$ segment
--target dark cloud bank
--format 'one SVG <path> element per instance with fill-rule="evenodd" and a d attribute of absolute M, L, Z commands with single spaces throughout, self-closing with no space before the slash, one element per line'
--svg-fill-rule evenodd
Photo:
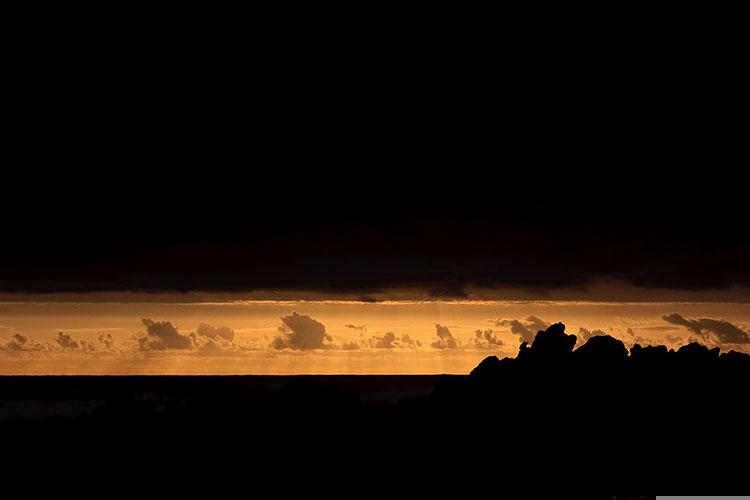
<path fill-rule="evenodd" d="M 344 293 L 367 300 L 371 293 L 391 288 L 418 287 L 433 297 L 464 297 L 466 287 L 503 287 L 544 292 L 563 287 L 578 287 L 600 278 L 617 279 L 635 287 L 706 291 L 750 284 L 750 223 L 746 216 L 747 196 L 711 180 L 678 189 L 672 184 L 655 185 L 652 176 L 633 176 L 632 181 L 595 188 L 590 196 L 568 194 L 584 192 L 585 177 L 572 172 L 550 178 L 523 179 L 499 192 L 476 176 L 458 182 L 420 177 L 419 184 L 390 182 L 387 172 L 372 173 L 383 182 L 356 187 L 357 195 L 304 179 L 267 178 L 262 191 L 218 182 L 181 186 L 144 186 L 133 178 L 124 200 L 148 192 L 138 203 L 114 203 L 96 191 L 65 195 L 65 202 L 45 206 L 58 198 L 40 193 L 27 202 L 47 209 L 39 219 L 6 221 L 2 231 L 9 244 L 0 249 L 0 292 L 171 291 L 207 291 L 212 292 L 309 290 L 324 293 Z M 180 195 L 196 198 L 194 203 L 179 203 Z M 606 191 L 607 202 L 594 201 Z M 700 192 L 700 205 L 691 201 Z"/>

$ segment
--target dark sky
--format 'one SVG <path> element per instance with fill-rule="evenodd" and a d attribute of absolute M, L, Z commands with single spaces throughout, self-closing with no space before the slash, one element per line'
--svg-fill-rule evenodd
<path fill-rule="evenodd" d="M 750 236 L 745 141 L 736 119 L 745 106 L 731 70 L 716 69 L 711 78 L 690 77 L 689 68 L 672 60 L 670 69 L 654 64 L 636 73 L 615 65 L 560 67 L 504 73 L 502 80 L 468 62 L 461 72 L 405 66 L 384 72 L 353 64 L 350 72 L 323 66 L 240 72 L 219 61 L 204 71 L 173 61 L 126 71 L 118 65 L 102 65 L 95 78 L 75 62 L 55 67 L 53 54 L 47 79 L 19 76 L 4 171 L 0 292 L 306 290 L 363 294 L 393 287 L 421 287 L 436 295 L 460 296 L 466 286 L 551 289 L 585 284 L 596 278 L 616 278 L 639 287 L 710 290 L 750 284 Z"/>

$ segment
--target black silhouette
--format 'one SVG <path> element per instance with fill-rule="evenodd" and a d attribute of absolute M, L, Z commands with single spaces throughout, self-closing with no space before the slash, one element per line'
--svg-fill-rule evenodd
<path fill-rule="evenodd" d="M 102 460 L 123 460 L 126 451 L 154 450 L 162 471 L 177 469 L 182 453 L 217 458 L 242 452 L 242 467 L 285 482 L 289 476 L 310 480 L 333 469 L 351 479 L 383 469 L 383 473 L 435 477 L 435 473 L 478 479 L 500 476 L 508 489 L 563 492 L 648 491 L 677 488 L 692 491 L 743 484 L 746 477 L 746 453 L 750 446 L 746 405 L 750 368 L 750 356 L 737 352 L 724 353 L 693 343 L 672 351 L 663 346 L 633 346 L 629 353 L 621 341 L 608 336 L 594 337 L 575 350 L 576 336 L 566 334 L 561 322 L 539 332 L 530 346 L 523 342 L 516 358 L 487 357 L 467 376 L 134 377 L 0 377 L 0 423 L 6 448 L 20 444 L 13 456 L 40 457 L 40 451 L 59 447 Z"/>

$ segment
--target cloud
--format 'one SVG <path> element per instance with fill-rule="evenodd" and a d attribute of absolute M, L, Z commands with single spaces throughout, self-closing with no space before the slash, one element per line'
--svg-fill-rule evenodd
<path fill-rule="evenodd" d="M 629 343 L 630 345 L 639 344 L 649 344 L 651 343 L 641 336 L 637 335 L 633 329 L 629 327 L 626 331 L 628 335 L 629 339 Z"/>
<path fill-rule="evenodd" d="M 109 333 L 100 332 L 98 335 L 98 339 L 99 343 L 103 345 L 107 349 L 114 349 L 114 340 L 111 334 Z"/>
<path fill-rule="evenodd" d="M 408 334 L 404 334 L 401 338 L 401 346 L 404 347 L 413 348 L 417 348 L 422 346 L 422 342 L 418 340 L 413 340 Z"/>
<path fill-rule="evenodd" d="M 682 326 L 704 339 L 713 338 L 720 343 L 735 344 L 746 344 L 750 343 L 750 334 L 730 322 L 723 320 L 717 320 L 708 318 L 694 319 L 688 319 L 677 313 L 673 313 L 668 315 L 662 316 L 662 319 L 669 323 Z"/>
<path fill-rule="evenodd" d="M 461 284 L 462 285 L 456 285 L 440 286 L 432 288 L 428 290 L 428 296 L 435 298 L 468 298 L 468 295 L 465 290 L 465 285 Z"/>
<path fill-rule="evenodd" d="M 679 336 L 673 336 L 668 334 L 669 335 L 666 335 L 664 341 L 670 344 L 675 344 L 682 345 L 684 342 L 683 337 Z"/>
<path fill-rule="evenodd" d="M 100 207 L 85 218 L 75 216 L 84 206 L 84 188 L 71 185 L 68 206 L 53 203 L 54 196 L 39 196 L 39 201 L 53 217 L 34 221 L 22 219 L 4 223 L 4 238 L 15 243 L 0 249 L 1 289 L 7 291 L 67 292 L 113 290 L 192 291 L 247 291 L 251 290 L 343 292 L 355 297 L 416 285 L 439 295 L 441 288 L 460 291 L 462 286 L 505 286 L 515 290 L 559 288 L 587 284 L 591 279 L 621 277 L 638 286 L 659 288 L 710 289 L 750 283 L 750 223 L 747 219 L 747 195 L 742 186 L 715 185 L 707 189 L 705 175 L 688 190 L 676 190 L 668 183 L 652 185 L 639 206 L 599 206 L 595 211 L 559 194 L 576 183 L 541 182 L 528 176 L 521 184 L 532 184 L 543 193 L 528 204 L 527 193 L 504 192 L 503 196 L 477 197 L 475 191 L 457 186 L 457 179 L 431 181 L 428 189 L 421 178 L 418 185 L 403 189 L 392 186 L 364 186 L 365 193 L 340 206 L 337 188 L 303 182 L 294 187 L 283 181 L 288 197 L 260 220 L 248 219 L 246 213 L 259 213 L 276 201 L 276 192 L 254 193 L 251 199 L 225 179 L 219 190 L 196 186 L 210 201 L 172 213 L 168 203 Z M 97 235 L 98 246 L 85 237 L 69 238 L 64 248 L 57 248 L 54 263 L 38 250 L 52 234 Z M 699 193 L 711 201 L 684 205 L 681 217 L 674 217 L 670 208 L 684 200 L 684 192 Z M 160 226 L 151 222 L 170 215 L 170 234 L 180 245 L 165 245 Z M 138 186 L 121 183 L 111 188 L 124 195 Z M 171 186 L 167 177 L 155 190 L 167 192 Z M 629 193 L 633 185 L 614 187 L 620 195 Z M 130 234 L 129 245 L 118 244 L 124 233 Z M 610 231 L 600 232 L 605 220 Z"/>
<path fill-rule="evenodd" d="M 359 343 L 355 342 L 356 341 L 352 341 L 350 342 L 344 342 L 341 347 L 344 350 L 358 350 L 360 347 Z"/>
<path fill-rule="evenodd" d="M 499 319 L 495 321 L 495 326 L 509 326 L 512 333 L 521 336 L 521 340 L 529 343 L 533 342 L 538 331 L 545 331 L 550 325 L 549 323 L 535 316 L 528 316 L 524 321 L 517 320 Z"/>
<path fill-rule="evenodd" d="M 399 338 L 394 332 L 388 332 L 381 336 L 374 336 L 369 341 L 369 345 L 377 349 L 409 348 L 414 348 L 421 347 L 422 343 L 414 340 L 407 334 L 402 335 Z"/>
<path fill-rule="evenodd" d="M 204 340 L 200 340 L 196 342 L 196 350 L 203 354 L 223 354 L 232 349 L 232 344 L 222 343 L 219 340 L 208 339 Z"/>
<path fill-rule="evenodd" d="M 396 337 L 393 332 L 388 332 L 381 337 L 373 337 L 373 347 L 380 349 L 389 349 L 395 347 Z"/>
<path fill-rule="evenodd" d="M 80 349 L 80 344 L 76 341 L 68 334 L 62 333 L 64 332 L 59 332 L 57 337 L 55 340 L 58 345 L 64 349 Z"/>
<path fill-rule="evenodd" d="M 52 342 L 38 342 L 20 333 L 16 333 L 11 337 L 10 341 L 4 344 L 0 344 L 0 351 L 31 352 L 49 352 L 57 350 L 79 350 L 92 351 L 96 350 L 95 345 L 84 340 L 76 340 L 69 334 L 59 331 L 57 337 Z"/>
<path fill-rule="evenodd" d="M 56 345 L 64 350 L 76 350 L 93 351 L 97 350 L 95 345 L 90 342 L 83 340 L 76 340 L 69 334 L 59 331 L 55 341 Z"/>
<path fill-rule="evenodd" d="M 208 324 L 201 323 L 196 330 L 196 335 L 206 337 L 212 339 L 220 338 L 230 342 L 234 340 L 235 334 L 234 330 L 226 326 L 214 327 Z"/>
<path fill-rule="evenodd" d="M 447 327 L 436 323 L 436 333 L 439 339 L 431 344 L 432 347 L 438 349 L 455 349 L 459 346 L 451 333 Z"/>
<path fill-rule="evenodd" d="M 490 348 L 502 346 L 504 344 L 502 340 L 498 339 L 495 335 L 492 329 L 484 329 L 486 330 L 477 329 L 475 332 L 474 344 L 476 348 Z"/>
<path fill-rule="evenodd" d="M 297 350 L 306 350 L 326 348 L 332 339 L 326 332 L 325 326 L 321 323 L 306 315 L 301 315 L 295 312 L 290 315 L 281 317 L 283 323 L 279 330 L 284 334 L 275 338 L 269 347 L 276 349 L 280 349 L 289 348 Z"/>
<path fill-rule="evenodd" d="M 10 341 L 3 345 L 3 350 L 12 351 L 16 351 L 33 350 L 29 348 L 33 345 L 27 337 L 19 333 L 16 333 L 12 336 Z"/>
<path fill-rule="evenodd" d="M 351 329 L 358 331 L 364 332 L 368 330 L 367 329 L 366 325 L 362 325 L 346 324 L 345 327 Z"/>
<path fill-rule="evenodd" d="M 232 328 L 225 326 L 216 327 L 202 322 L 198 327 L 195 333 L 191 335 L 194 344 L 197 351 L 203 354 L 208 354 L 212 355 L 229 353 L 238 350 L 238 346 L 234 342 L 235 332 Z"/>
<path fill-rule="evenodd" d="M 143 318 L 142 323 L 147 327 L 147 336 L 137 337 L 139 349 L 144 351 L 151 350 L 164 350 L 168 349 L 191 350 L 195 348 L 193 337 L 186 335 L 181 335 L 176 328 L 168 321 L 154 321 L 148 318 Z"/>

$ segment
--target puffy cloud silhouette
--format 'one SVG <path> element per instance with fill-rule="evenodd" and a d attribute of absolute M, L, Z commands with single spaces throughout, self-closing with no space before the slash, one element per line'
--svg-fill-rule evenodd
<path fill-rule="evenodd" d="M 64 349 L 78 349 L 82 346 L 70 336 L 72 335 L 62 333 L 64 332 L 59 332 L 57 337 L 55 341 L 58 345 Z"/>
<path fill-rule="evenodd" d="M 474 344 L 476 348 L 490 348 L 502 346 L 503 344 L 502 340 L 498 339 L 495 335 L 492 329 L 484 329 L 486 330 L 477 329 L 475 332 Z"/>
<path fill-rule="evenodd" d="M 63 332 L 58 332 L 57 336 L 51 341 L 36 341 L 18 332 L 11 336 L 10 341 L 4 344 L 0 344 L 0 351 L 42 351 L 46 352 L 65 351 L 97 351 L 101 347 L 108 350 L 113 348 L 114 340 L 111 334 L 105 334 L 100 332 L 98 335 L 98 343 L 89 341 L 76 339 L 70 334 Z"/>
<path fill-rule="evenodd" d="M 387 349 L 395 347 L 396 337 L 393 332 L 388 332 L 381 337 L 373 337 L 373 347 L 380 349 Z"/>
<path fill-rule="evenodd" d="M 521 336 L 521 340 L 528 343 L 532 343 L 536 336 L 537 332 L 546 330 L 550 325 L 549 323 L 533 315 L 522 321 L 514 319 L 499 319 L 495 321 L 495 326 L 503 326 L 510 327 L 512 333 Z"/>
<path fill-rule="evenodd" d="M 177 328 L 168 321 L 154 321 L 148 318 L 143 318 L 142 323 L 147 327 L 147 336 L 137 337 L 139 349 L 144 351 L 151 350 L 164 350 L 168 349 L 191 350 L 195 347 L 192 336 L 182 335 L 178 332 Z"/>
<path fill-rule="evenodd" d="M 214 339 L 220 338 L 230 342 L 234 340 L 235 334 L 234 330 L 226 326 L 214 327 L 205 323 L 201 323 L 196 330 L 196 335 Z"/>
<path fill-rule="evenodd" d="M 420 341 L 413 340 L 408 334 L 401 335 L 401 338 L 392 332 L 388 332 L 381 336 L 373 336 L 371 340 L 370 338 L 369 345 L 377 349 L 409 348 L 414 348 L 419 347 L 422 345 Z"/>
<path fill-rule="evenodd" d="M 58 332 L 58 334 L 54 341 L 56 345 L 64 350 L 75 350 L 96 351 L 97 349 L 95 345 L 85 340 L 76 340 L 69 334 L 62 332 Z"/>
<path fill-rule="evenodd" d="M 455 339 L 452 334 L 447 327 L 436 323 L 436 332 L 438 339 L 431 344 L 432 347 L 438 349 L 456 349 L 458 345 Z"/>
<path fill-rule="evenodd" d="M 414 340 L 407 334 L 403 334 L 400 341 L 402 347 L 415 348 L 421 347 L 422 346 L 422 342 L 418 340 Z"/>
<path fill-rule="evenodd" d="M 325 348 L 329 345 L 325 343 L 333 340 L 326 332 L 325 326 L 321 323 L 306 315 L 301 315 L 295 312 L 290 315 L 281 317 L 283 323 L 279 330 L 284 334 L 275 338 L 269 347 L 276 349 L 280 349 L 289 348 L 297 350 L 307 350 Z"/>
<path fill-rule="evenodd" d="M 237 350 L 238 346 L 234 342 L 235 334 L 234 330 L 226 326 L 215 327 L 205 323 L 201 323 L 195 333 L 191 334 L 196 350 L 201 353 L 214 355 L 226 353 Z"/>
<path fill-rule="evenodd" d="M 104 346 L 104 348 L 109 349 L 114 349 L 114 340 L 111 334 L 109 333 L 100 332 L 97 337 L 100 344 Z"/>
<path fill-rule="evenodd" d="M 26 336 L 19 333 L 15 333 L 11 338 L 12 339 L 3 346 L 3 350 L 14 351 L 19 351 L 28 350 L 33 345 Z"/>
<path fill-rule="evenodd" d="M 688 319 L 677 313 L 673 313 L 668 315 L 662 316 L 662 319 L 669 323 L 682 326 L 699 336 L 705 339 L 712 337 L 720 343 L 739 344 L 746 344 L 750 343 L 750 334 L 730 322 L 723 320 L 717 320 L 708 318 L 694 319 Z"/>

